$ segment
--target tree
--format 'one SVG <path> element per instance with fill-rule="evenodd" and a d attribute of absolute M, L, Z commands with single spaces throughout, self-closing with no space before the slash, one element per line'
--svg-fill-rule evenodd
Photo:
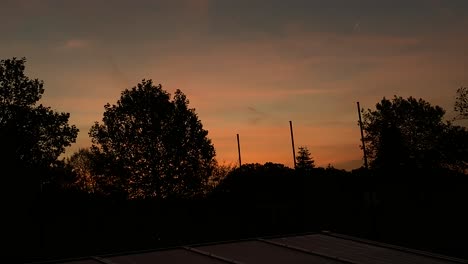
<path fill-rule="evenodd" d="M 466 138 L 468 134 L 465 129 L 443 121 L 445 112 L 440 106 L 433 106 L 421 99 L 418 100 L 412 97 L 406 99 L 395 96 L 391 101 L 384 98 L 376 106 L 376 110 L 363 111 L 363 126 L 365 133 L 365 140 L 371 167 L 376 168 L 453 168 L 462 164 L 466 164 L 466 154 L 468 150 L 460 145 L 453 144 L 453 138 Z"/>
<path fill-rule="evenodd" d="M 65 148 L 75 142 L 77 136 L 78 130 L 74 125 L 68 125 L 69 113 L 60 113 L 53 111 L 50 107 L 46 107 L 41 104 L 37 105 L 44 92 L 43 82 L 36 79 L 31 80 L 24 74 L 26 58 L 19 59 L 13 58 L 12 59 L 0 60 L 0 143 L 2 147 L 0 150 L 0 159 L 4 164 L 3 168 L 16 169 L 47 169 L 53 167 L 60 155 L 64 152 Z"/>
<path fill-rule="evenodd" d="M 73 153 L 70 157 L 66 159 L 66 164 L 71 172 L 73 173 L 74 178 L 73 183 L 73 187 L 85 192 L 92 193 L 96 192 L 97 186 L 97 180 L 93 174 L 94 164 L 95 158 L 92 152 L 88 149 L 80 148 L 77 152 Z"/>
<path fill-rule="evenodd" d="M 459 115 L 455 118 L 458 119 L 468 119 L 468 87 L 462 87 L 457 90 L 457 95 L 455 103 L 454 109 L 458 114 Z"/>
<path fill-rule="evenodd" d="M 9 228 L 3 228 L 2 236 L 5 241 L 10 241 L 7 249 L 14 254 L 28 251 L 24 241 L 34 241 L 34 237 L 36 224 L 32 224 L 39 219 L 42 212 L 38 206 L 41 200 L 38 194 L 43 191 L 48 192 L 59 189 L 64 178 L 62 172 L 63 164 L 58 158 L 71 143 L 75 142 L 78 131 L 77 127 L 68 125 L 69 114 L 56 112 L 38 103 L 44 93 L 43 82 L 36 79 L 30 79 L 24 74 L 26 59 L 13 59 L 0 60 L 0 173 L 3 187 L 0 196 L 0 205 L 2 209 L 2 225 Z"/>
<path fill-rule="evenodd" d="M 205 190 L 207 194 L 208 193 L 217 187 L 217 185 L 225 179 L 231 172 L 235 170 L 236 166 L 232 163 L 228 164 L 225 163 L 221 164 L 217 163 L 214 167 L 213 171 L 208 180 L 208 188 Z"/>
<path fill-rule="evenodd" d="M 314 161 L 311 157 L 311 154 L 307 147 L 303 146 L 299 147 L 298 154 L 296 158 L 296 169 L 300 171 L 306 172 L 310 172 L 315 166 Z"/>
<path fill-rule="evenodd" d="M 120 189 L 130 198 L 146 198 L 191 197 L 201 194 L 216 163 L 215 158 L 215 150 L 194 109 L 188 107 L 189 102 L 181 91 L 177 90 L 172 98 L 160 85 L 154 86 L 152 80 L 144 80 L 135 87 L 123 91 L 120 98 L 115 105 L 106 104 L 102 124 L 96 122 L 89 133 L 93 143 L 91 151 L 104 157 L 105 163 L 103 173 L 112 178 L 116 188 Z"/>

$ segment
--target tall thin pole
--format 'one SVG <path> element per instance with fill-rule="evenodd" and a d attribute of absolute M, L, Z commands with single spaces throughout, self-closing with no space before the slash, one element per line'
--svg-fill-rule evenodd
<path fill-rule="evenodd" d="M 296 168 L 296 162 L 295 153 L 294 138 L 293 134 L 292 121 L 289 121 L 290 127 L 291 138 L 292 146 L 293 157 L 294 163 L 294 168 Z"/>
<path fill-rule="evenodd" d="M 240 143 L 239 134 L 237 134 L 237 140 L 238 150 L 239 164 L 239 168 L 240 168 L 242 164 L 241 161 L 241 156 Z"/>
<path fill-rule="evenodd" d="M 358 113 L 359 117 L 359 123 L 361 136 L 362 148 L 363 148 L 364 164 L 365 168 L 368 169 L 367 153 L 366 150 L 364 138 L 363 127 L 362 123 L 361 112 L 360 104 L 361 103 L 357 102 Z"/>

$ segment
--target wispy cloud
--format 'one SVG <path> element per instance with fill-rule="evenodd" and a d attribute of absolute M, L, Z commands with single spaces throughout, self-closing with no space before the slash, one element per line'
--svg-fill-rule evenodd
<path fill-rule="evenodd" d="M 249 106 L 248 108 L 247 106 L 249 118 L 249 123 L 253 124 L 254 125 L 259 124 L 262 120 L 266 119 L 268 115 L 265 113 L 256 109 L 256 108 Z"/>
<path fill-rule="evenodd" d="M 79 39 L 69 39 L 65 41 L 65 42 L 61 47 L 65 49 L 79 49 L 86 48 L 91 46 L 91 42 L 89 40 Z"/>
<path fill-rule="evenodd" d="M 353 31 L 356 32 L 360 32 L 361 29 L 360 22 L 356 22 L 353 27 Z"/>

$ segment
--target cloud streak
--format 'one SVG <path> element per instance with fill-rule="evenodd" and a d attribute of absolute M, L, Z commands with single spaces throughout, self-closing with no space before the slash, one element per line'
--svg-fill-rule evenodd
<path fill-rule="evenodd" d="M 63 48 L 68 49 L 79 49 L 88 47 L 91 45 L 89 41 L 81 39 L 69 39 L 64 43 Z"/>

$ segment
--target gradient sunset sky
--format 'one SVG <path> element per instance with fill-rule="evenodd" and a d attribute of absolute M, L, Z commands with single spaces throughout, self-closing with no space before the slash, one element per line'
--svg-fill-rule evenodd
<path fill-rule="evenodd" d="M 105 103 L 117 102 L 122 90 L 133 87 L 143 79 L 151 79 L 171 93 L 180 88 L 187 96 L 215 145 L 218 162 L 235 163 L 237 159 L 236 133 L 240 133 L 243 163 L 277 162 L 292 166 L 289 120 L 293 121 L 296 147 L 307 145 L 318 165 L 325 166 L 330 163 L 336 167 L 348 169 L 359 167 L 361 163 L 360 136 L 357 120 L 356 100 L 365 108 L 373 108 L 382 97 L 390 98 L 394 95 L 422 98 L 447 110 L 447 118 L 451 118 L 456 88 L 468 85 L 468 0 L 393 0 L 389 1 L 313 0 L 248 0 L 132 0 L 0 0 L 0 58 L 27 57 L 27 76 L 45 80 L 45 94 L 41 103 L 71 114 L 70 123 L 81 129 L 76 144 L 67 149 L 67 155 L 91 144 L 87 133 L 94 121 L 101 121 Z"/>

